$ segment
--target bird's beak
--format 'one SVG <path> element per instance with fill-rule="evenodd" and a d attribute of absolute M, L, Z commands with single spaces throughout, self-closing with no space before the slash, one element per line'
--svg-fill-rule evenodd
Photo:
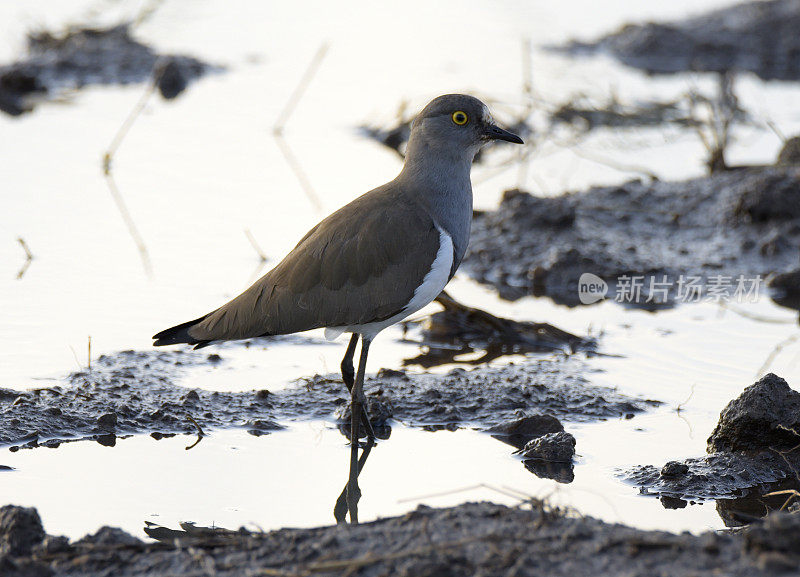
<path fill-rule="evenodd" d="M 520 137 L 493 124 L 487 124 L 485 128 L 485 137 L 490 140 L 501 140 L 518 144 L 524 144 L 523 140 Z"/>

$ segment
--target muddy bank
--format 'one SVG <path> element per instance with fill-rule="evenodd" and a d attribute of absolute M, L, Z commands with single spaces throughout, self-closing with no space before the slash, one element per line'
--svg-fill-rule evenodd
<path fill-rule="evenodd" d="M 597 187 L 581 192 L 543 198 L 515 190 L 506 192 L 497 210 L 476 215 L 468 253 L 462 269 L 479 281 L 495 286 L 503 298 L 514 299 L 530 294 L 549 296 L 561 304 L 579 305 L 578 281 L 582 273 L 593 273 L 608 283 L 607 298 L 618 297 L 618 276 L 644 276 L 637 300 L 630 285 L 622 296 L 631 298 L 623 302 L 649 307 L 676 300 L 679 278 L 700 277 L 696 284 L 706 286 L 711 276 L 726 275 L 726 297 L 733 300 L 738 274 L 748 278 L 743 290 L 752 288 L 752 277 L 795 269 L 800 258 L 800 167 L 783 166 L 734 170 L 692 180 L 677 182 L 652 182 L 632 181 L 619 186 Z M 651 302 L 646 302 L 651 279 L 657 283 L 667 276 L 667 292 L 655 291 Z M 710 296 L 701 289 L 699 299 Z M 690 296 L 686 285 L 682 297 Z M 764 283 L 758 289 L 765 293 Z"/>
<path fill-rule="evenodd" d="M 408 514 L 356 526 L 341 525 L 306 529 L 284 529 L 267 533 L 211 531 L 187 527 L 188 531 L 170 533 L 178 538 L 167 542 L 144 542 L 117 529 L 106 527 L 76 542 L 44 534 L 37 511 L 9 506 L 0 508 L 0 565 L 8 576 L 114 575 L 118 577 L 150 575 L 269 575 L 287 577 L 306 575 L 389 575 L 423 577 L 467 575 L 564 576 L 624 575 L 683 576 L 726 575 L 735 576 L 774 575 L 800 568 L 800 515 L 778 514 L 738 535 L 707 533 L 698 536 L 639 530 L 584 517 L 567 515 L 536 501 L 517 509 L 486 503 L 472 503 L 445 509 L 420 508 Z"/>
<path fill-rule="evenodd" d="M 186 368 L 224 362 L 220 355 L 179 351 L 123 352 L 98 358 L 92 370 L 71 374 L 64 385 L 21 392 L 0 388 L 0 444 L 26 447 L 51 446 L 74 439 L 93 439 L 111 445 L 119 434 L 146 433 L 157 435 L 234 427 L 245 429 L 258 436 L 280 428 L 279 422 L 304 419 L 333 420 L 350 399 L 339 377 L 316 376 L 299 381 L 296 385 L 279 391 L 219 392 L 188 388 L 175 384 Z M 594 386 L 586 379 L 587 361 L 575 355 L 499 367 L 482 367 L 470 371 L 455 369 L 445 375 L 411 374 L 386 369 L 367 379 L 365 386 L 375 426 L 386 425 L 390 419 L 428 428 L 489 427 L 532 413 L 548 413 L 574 422 L 632 415 L 659 403 L 627 397 L 611 389 Z"/>
<path fill-rule="evenodd" d="M 133 38 L 130 24 L 125 24 L 104 29 L 74 27 L 58 34 L 45 31 L 28 34 L 27 56 L 14 63 L 0 66 L 0 110 L 11 115 L 20 115 L 32 110 L 38 100 L 54 97 L 67 90 L 76 90 L 92 85 L 144 83 L 154 78 L 162 96 L 168 99 L 175 98 L 192 82 L 213 69 L 210 65 L 190 56 L 162 54 Z"/>
<path fill-rule="evenodd" d="M 741 525 L 765 514 L 772 508 L 780 508 L 787 500 L 788 493 L 765 499 L 765 494 L 778 490 L 800 489 L 800 408 L 800 393 L 790 388 L 786 381 L 773 374 L 768 374 L 756 383 L 746 388 L 742 395 L 729 403 L 721 413 L 719 422 L 708 440 L 708 454 L 702 457 L 670 462 L 660 467 L 649 465 L 636 467 L 622 475 L 626 480 L 638 486 L 643 494 L 659 496 L 666 508 L 685 506 L 687 501 L 711 499 L 718 499 L 717 508 L 727 525 Z"/>
<path fill-rule="evenodd" d="M 555 49 L 577 55 L 600 52 L 608 53 L 623 63 L 650 73 L 707 72 L 745 71 L 754 73 L 764 80 L 800 80 L 800 37 L 796 34 L 800 26 L 800 0 L 770 0 L 739 4 L 675 22 L 661 23 L 629 24 L 618 31 L 592 42 L 575 42 Z"/>

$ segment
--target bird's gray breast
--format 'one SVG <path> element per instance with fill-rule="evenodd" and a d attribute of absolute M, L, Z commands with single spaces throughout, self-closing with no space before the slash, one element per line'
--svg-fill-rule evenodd
<path fill-rule="evenodd" d="M 470 234 L 472 218 L 472 190 L 468 181 L 466 185 L 459 191 L 448 194 L 432 196 L 429 206 L 430 214 L 436 224 L 450 236 L 453 244 L 453 261 L 450 276 L 452 277 L 462 261 L 468 245 Z"/>

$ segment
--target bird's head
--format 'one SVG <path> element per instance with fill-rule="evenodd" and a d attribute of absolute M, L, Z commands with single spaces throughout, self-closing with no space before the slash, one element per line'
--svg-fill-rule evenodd
<path fill-rule="evenodd" d="M 461 94 L 449 94 L 434 98 L 413 121 L 409 143 L 409 149 L 418 148 L 425 154 L 444 154 L 456 156 L 468 156 L 470 161 L 484 144 L 494 140 L 502 140 L 519 144 L 524 143 L 520 137 L 499 127 L 495 124 L 487 106 L 475 97 Z"/>

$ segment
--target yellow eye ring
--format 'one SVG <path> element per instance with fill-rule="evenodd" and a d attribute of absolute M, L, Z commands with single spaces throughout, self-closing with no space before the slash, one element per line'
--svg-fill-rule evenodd
<path fill-rule="evenodd" d="M 469 120 L 468 116 L 465 112 L 458 110 L 453 113 L 451 117 L 453 122 L 458 125 L 461 126 L 465 125 Z"/>

